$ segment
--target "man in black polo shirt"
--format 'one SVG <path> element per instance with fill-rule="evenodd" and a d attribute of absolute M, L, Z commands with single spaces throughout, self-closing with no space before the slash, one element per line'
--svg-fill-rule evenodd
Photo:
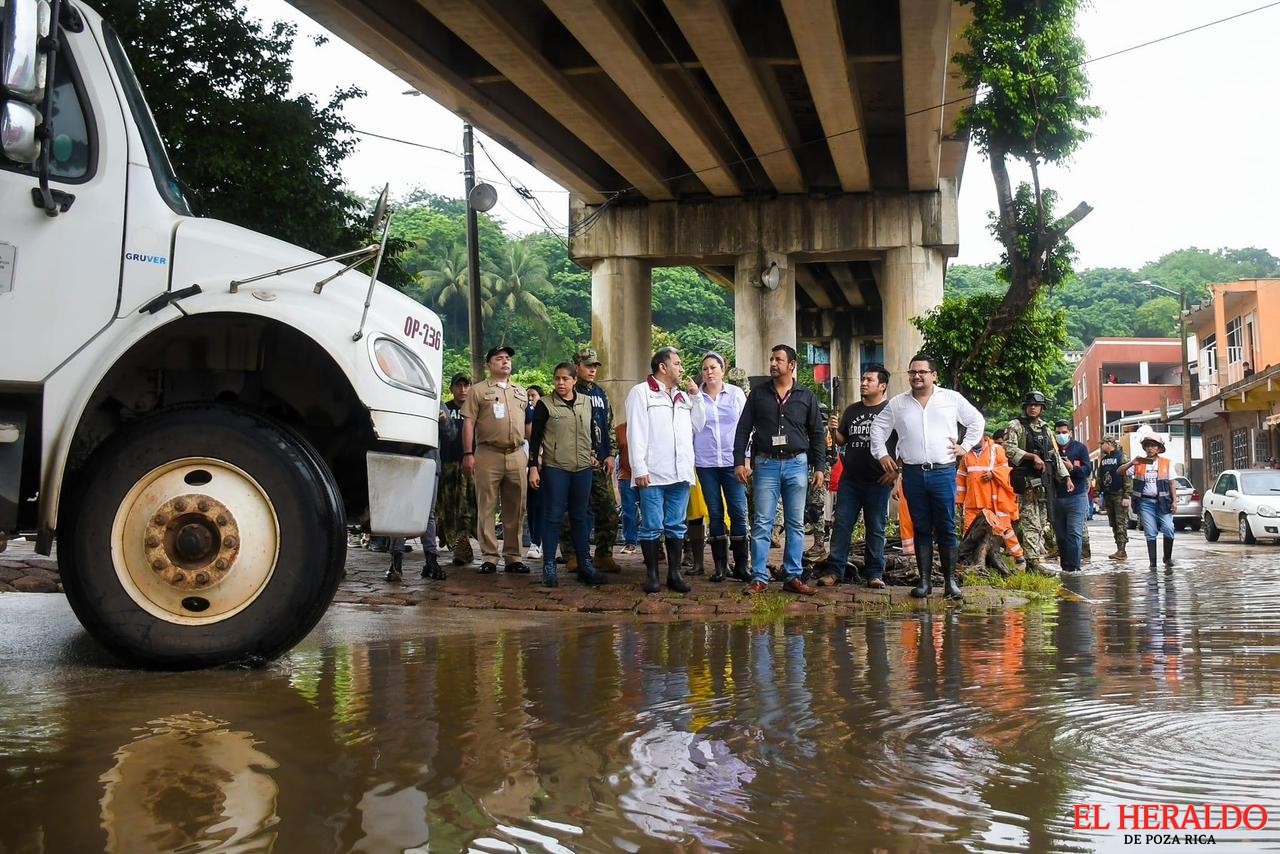
<path fill-rule="evenodd" d="M 752 581 L 743 593 L 753 596 L 768 590 L 769 576 L 766 566 L 772 529 L 781 492 L 785 522 L 784 569 L 786 573 L 785 591 L 809 595 L 817 591 L 801 579 L 804 530 L 803 514 L 811 465 L 816 485 L 821 489 L 826 469 L 825 429 L 816 396 L 794 380 L 797 358 L 794 348 L 780 344 L 772 349 L 769 362 L 770 382 L 758 384 L 750 393 L 738 423 L 734 446 L 735 472 L 744 485 L 754 476 L 754 505 L 752 525 Z M 753 454 L 749 464 L 745 458 L 749 441 Z"/>

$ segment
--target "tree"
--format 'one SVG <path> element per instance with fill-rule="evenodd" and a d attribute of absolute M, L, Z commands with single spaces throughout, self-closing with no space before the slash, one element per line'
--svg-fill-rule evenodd
<path fill-rule="evenodd" d="M 370 242 L 364 200 L 344 189 L 339 166 L 356 145 L 351 126 L 342 114 L 344 104 L 363 95 L 356 86 L 337 90 L 323 104 L 304 94 L 292 94 L 291 49 L 297 28 L 279 21 L 266 25 L 251 18 L 240 3 L 211 3 L 200 0 L 99 0 L 95 4 L 126 45 L 137 76 L 143 86 L 176 171 L 188 185 L 200 211 L 327 255 L 346 251 Z M 408 283 L 393 253 L 388 253 L 379 277 L 398 286 Z"/>
<path fill-rule="evenodd" d="M 973 20 L 963 34 L 970 48 L 955 57 L 965 76 L 965 85 L 977 93 L 974 102 L 963 110 L 959 123 L 990 162 L 999 208 L 992 214 L 991 229 L 1003 248 L 1002 272 L 1009 289 L 975 338 L 958 371 L 968 377 L 972 366 L 1000 350 L 1001 343 L 1034 307 L 1042 286 L 1058 284 L 1069 274 L 1072 251 L 1065 234 L 1092 210 L 1084 202 L 1062 217 L 1055 214 L 1053 192 L 1041 186 L 1039 165 L 1065 162 L 1087 136 L 1086 123 L 1101 113 L 1086 102 L 1089 88 L 1084 69 L 1084 44 L 1074 31 L 1079 0 L 964 0 L 973 6 Z M 1020 161 L 1029 168 L 1032 181 L 1013 188 L 1009 173 L 1010 161 Z"/>
<path fill-rule="evenodd" d="M 1139 337 L 1175 337 L 1178 326 L 1177 320 L 1181 306 L 1178 298 L 1166 295 L 1157 297 L 1147 301 L 1136 310 L 1134 318 L 1134 334 Z"/>
<path fill-rule="evenodd" d="M 936 359 L 941 384 L 963 389 L 978 408 L 988 411 L 1015 407 L 1029 389 L 1045 389 L 1054 371 L 1065 362 L 1062 352 L 1066 339 L 1065 311 L 1047 308 L 1040 300 L 1005 337 L 987 339 L 974 364 L 981 367 L 969 368 L 972 344 L 999 308 L 1003 296 L 998 293 L 980 293 L 959 297 L 945 297 L 942 305 L 925 315 L 911 320 L 924 336 L 924 349 Z"/>
<path fill-rule="evenodd" d="M 536 294 L 546 283 L 546 262 L 526 241 L 510 243 L 504 250 L 499 269 L 494 274 L 494 291 L 495 307 L 504 311 L 503 341 L 505 341 L 513 317 L 521 313 L 528 313 L 549 327 L 550 323 L 546 307 Z"/>

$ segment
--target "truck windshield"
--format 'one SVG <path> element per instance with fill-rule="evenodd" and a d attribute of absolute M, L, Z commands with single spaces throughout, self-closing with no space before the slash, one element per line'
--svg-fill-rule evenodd
<path fill-rule="evenodd" d="M 158 191 L 170 207 L 179 214 L 191 216 L 192 212 L 183 192 L 181 183 L 175 174 L 164 145 L 142 91 L 120 40 L 108 24 L 103 26 L 108 53 L 114 65 L 124 91 L 124 95 L 136 123 Z"/>

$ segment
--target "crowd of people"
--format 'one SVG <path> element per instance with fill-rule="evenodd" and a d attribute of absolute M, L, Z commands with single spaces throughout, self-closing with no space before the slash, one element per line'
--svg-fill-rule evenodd
<path fill-rule="evenodd" d="M 1163 536 L 1163 563 L 1172 568 L 1173 522 L 1177 497 L 1163 443 L 1153 435 L 1143 439 L 1144 457 L 1126 460 L 1114 435 L 1105 437 L 1097 466 L 1066 418 L 1049 425 L 1045 395 L 1033 390 L 1024 397 L 1021 416 L 988 433 L 983 415 L 959 392 L 938 385 L 937 365 L 926 353 L 913 357 L 906 372 L 910 390 L 889 398 L 890 372 L 881 364 L 866 365 L 859 379 L 859 398 L 837 416 L 797 379 L 797 353 L 782 343 L 769 353 L 769 377 L 746 389 L 745 376 L 711 351 L 690 371 L 673 347 L 654 352 L 648 377 L 629 390 L 620 424 L 596 378 L 602 362 L 590 347 L 554 367 L 551 389 L 525 388 L 511 380 L 515 349 L 505 344 L 486 353 L 487 377 L 473 384 L 465 374 L 454 375 L 440 418 L 440 481 L 431 530 L 424 536 L 424 577 L 444 578 L 436 556 L 436 539 L 449 546 L 455 567 L 475 565 L 472 537 L 479 543 L 479 574 L 531 572 L 526 560 L 539 562 L 543 586 L 559 586 L 561 565 L 583 585 L 600 585 L 622 569 L 612 550 L 643 555 L 645 593 L 691 590 L 690 576 L 705 574 L 705 549 L 711 547 L 710 582 L 743 581 L 743 594 L 757 596 L 779 581 L 786 592 L 812 596 L 816 585 L 863 583 L 874 590 L 885 587 L 886 532 L 892 504 L 897 506 L 904 556 L 914 555 L 919 578 L 913 597 L 931 596 L 935 550 L 945 598 L 963 598 L 957 568 L 960 540 L 990 536 L 1020 570 L 1046 572 L 1045 561 L 1055 544 L 1062 571 L 1077 572 L 1089 557 L 1085 525 L 1095 492 L 1117 540 L 1111 560 L 1127 560 L 1127 518 L 1131 502 L 1142 522 L 1152 568 L 1157 565 L 1157 538 Z M 863 522 L 861 564 L 849 560 L 858 518 Z M 806 514 L 815 531 L 815 550 L 805 551 Z M 769 563 L 770 549 L 782 547 L 781 564 Z M 829 472 L 832 503 L 822 510 Z M 398 560 L 387 578 L 400 578 Z"/>

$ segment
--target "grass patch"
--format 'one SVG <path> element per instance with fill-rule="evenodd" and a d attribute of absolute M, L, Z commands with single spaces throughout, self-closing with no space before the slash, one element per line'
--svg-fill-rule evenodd
<path fill-rule="evenodd" d="M 993 573 L 971 573 L 966 578 L 966 583 L 983 585 L 998 589 L 1009 590 L 1045 598 L 1054 598 L 1060 586 L 1060 580 L 1055 576 L 1047 576 L 1036 573 L 1022 571 L 1003 576 Z"/>
<path fill-rule="evenodd" d="M 776 593 L 764 593 L 751 597 L 751 615 L 752 619 L 772 621 L 782 617 L 786 605 L 794 599 L 792 597 Z"/>

